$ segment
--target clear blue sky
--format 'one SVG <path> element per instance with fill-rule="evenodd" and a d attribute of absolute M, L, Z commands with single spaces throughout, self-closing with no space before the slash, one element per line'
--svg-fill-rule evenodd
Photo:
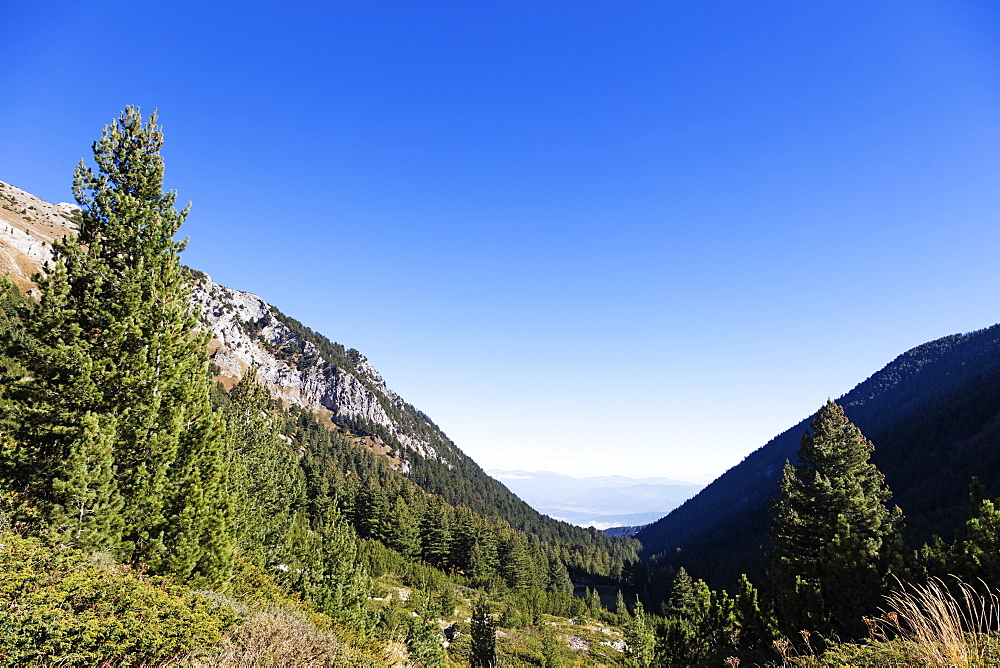
<path fill-rule="evenodd" d="M 1000 2 L 951 2 L 469 1 L 457 2 L 5 2 L 0 58 L 0 178 L 54 202 L 68 200 L 73 165 L 126 103 L 159 110 L 166 137 L 167 183 L 195 205 L 184 231 L 192 239 L 184 261 L 232 287 L 252 291 L 334 340 L 364 352 L 397 391 L 430 416 L 485 468 L 551 470 L 577 475 L 626 474 L 707 480 L 912 346 L 948 334 L 978 329 L 1000 321 Z"/>

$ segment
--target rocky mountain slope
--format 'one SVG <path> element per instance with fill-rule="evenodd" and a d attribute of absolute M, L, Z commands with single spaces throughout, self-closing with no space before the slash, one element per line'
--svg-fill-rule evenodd
<path fill-rule="evenodd" d="M 214 334 L 208 351 L 219 381 L 232 387 L 250 367 L 256 367 L 259 379 L 285 404 L 298 406 L 340 425 L 348 425 L 380 442 L 397 468 L 407 473 L 414 457 L 434 461 L 453 469 L 455 459 L 466 458 L 432 421 L 393 392 L 363 355 L 332 342 L 283 314 L 258 296 L 219 285 L 206 274 L 192 270 L 193 302 L 201 312 L 201 322 Z M 0 274 L 6 274 L 23 292 L 32 290 L 31 277 L 52 260 L 52 242 L 72 231 L 77 207 L 71 204 L 50 204 L 12 185 L 0 182 Z"/>

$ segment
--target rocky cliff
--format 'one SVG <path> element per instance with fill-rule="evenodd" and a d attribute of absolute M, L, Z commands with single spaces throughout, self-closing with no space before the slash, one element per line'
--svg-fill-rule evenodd
<path fill-rule="evenodd" d="M 411 452 L 451 467 L 450 460 L 463 456 L 427 416 L 413 408 L 387 386 L 382 377 L 357 350 L 348 350 L 292 320 L 257 296 L 216 284 L 208 275 L 192 270 L 192 305 L 201 312 L 200 320 L 213 334 L 208 353 L 216 369 L 217 379 L 228 387 L 236 383 L 253 366 L 259 379 L 284 404 L 300 406 L 336 424 L 348 424 L 381 440 L 397 467 L 408 472 Z M 0 182 L 0 274 L 6 274 L 23 291 L 32 291 L 31 277 L 52 260 L 52 241 L 72 232 L 78 208 L 70 204 L 50 204 L 9 184 Z"/>

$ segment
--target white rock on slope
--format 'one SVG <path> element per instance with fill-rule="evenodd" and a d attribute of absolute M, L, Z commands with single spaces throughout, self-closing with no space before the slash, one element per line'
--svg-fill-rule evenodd
<path fill-rule="evenodd" d="M 193 281 L 192 300 L 201 313 L 202 323 L 214 333 L 209 352 L 212 360 L 220 369 L 220 378 L 231 386 L 252 366 L 257 367 L 259 377 L 275 397 L 323 416 L 335 419 L 360 418 L 383 427 L 396 438 L 403 447 L 447 463 L 429 442 L 406 432 L 404 425 L 397 424 L 385 409 L 383 402 L 402 414 L 425 420 L 386 385 L 382 377 L 363 356 L 358 355 L 354 364 L 355 375 L 322 359 L 313 344 L 307 341 L 296 341 L 293 332 L 272 315 L 272 307 L 258 296 L 216 284 L 205 274 Z M 11 185 L 0 182 L 0 274 L 7 273 L 23 291 L 32 286 L 30 278 L 52 260 L 52 241 L 73 231 L 69 216 L 79 207 L 65 203 L 53 205 Z M 271 350 L 292 341 L 304 350 L 303 361 L 293 362 L 275 357 Z M 398 453 L 404 461 L 406 453 Z"/>
<path fill-rule="evenodd" d="M 292 331 L 272 315 L 270 306 L 256 295 L 220 286 L 205 276 L 194 283 L 193 299 L 200 309 L 203 322 L 213 333 L 214 338 L 210 348 L 211 359 L 220 369 L 220 374 L 234 382 L 251 366 L 256 367 L 259 379 L 267 385 L 273 395 L 282 400 L 337 420 L 343 418 L 360 418 L 383 427 L 397 438 L 401 445 L 428 457 L 441 458 L 429 442 L 405 434 L 387 412 L 372 389 L 349 372 L 322 359 L 314 345 L 308 341 L 297 342 L 303 351 L 306 362 L 296 363 L 277 358 L 268 348 L 274 349 L 296 338 Z M 380 375 L 362 355 L 355 364 L 356 372 L 400 412 L 405 409 L 405 402 L 387 386 Z"/>

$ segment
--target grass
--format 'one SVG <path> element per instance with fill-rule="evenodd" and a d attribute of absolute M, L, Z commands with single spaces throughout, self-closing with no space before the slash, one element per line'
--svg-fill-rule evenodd
<path fill-rule="evenodd" d="M 886 640 L 898 637 L 911 647 L 916 659 L 929 664 L 967 665 L 980 665 L 989 660 L 989 655 L 996 650 L 990 634 L 1000 629 L 1000 601 L 995 593 L 983 586 L 984 594 L 956 577 L 950 587 L 941 579 L 933 578 L 922 586 L 902 585 L 900 590 L 887 597 L 888 609 L 881 618 L 871 621 L 872 638 Z"/>
<path fill-rule="evenodd" d="M 808 665 L 909 666 L 991 666 L 1000 665 L 1000 598 L 983 583 L 977 588 L 956 578 L 948 582 L 935 578 L 922 585 L 899 584 L 899 590 L 886 597 L 886 607 L 879 618 L 866 619 L 871 637 L 869 643 L 858 645 L 845 643 L 836 645 L 819 657 L 817 663 L 801 662 Z"/>

